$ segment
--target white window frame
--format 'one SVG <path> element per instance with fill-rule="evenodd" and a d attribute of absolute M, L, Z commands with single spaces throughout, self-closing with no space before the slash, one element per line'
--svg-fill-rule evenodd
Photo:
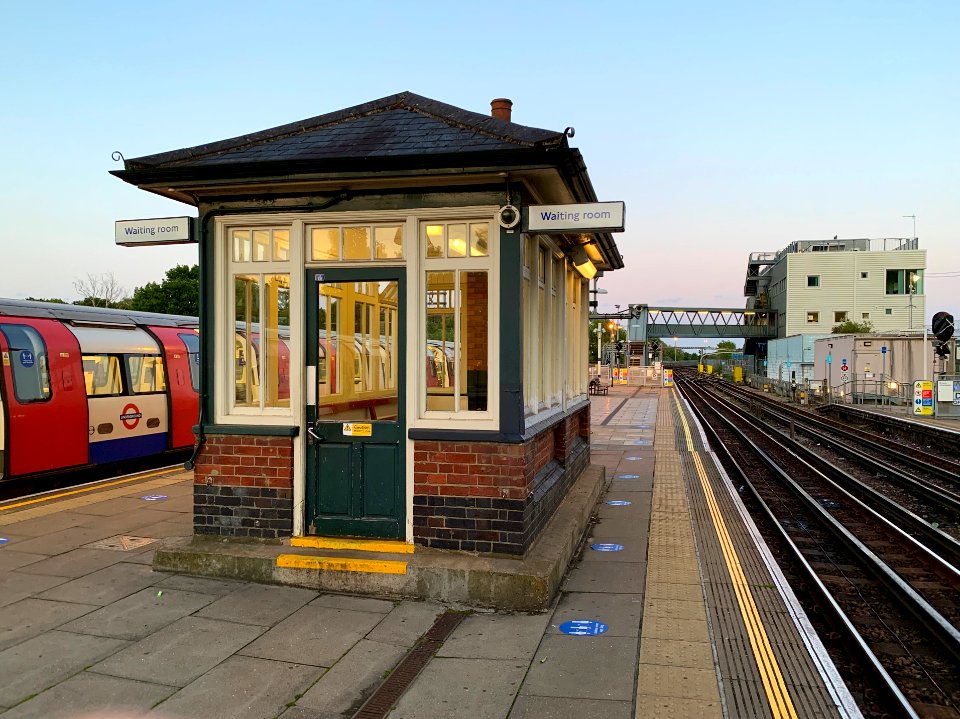
<path fill-rule="evenodd" d="M 217 424 L 282 426 L 299 425 L 303 410 L 301 372 L 302 359 L 303 293 L 303 222 L 291 214 L 272 213 L 252 216 L 225 216 L 214 219 L 215 261 L 216 273 L 214 291 L 217 314 L 214 319 L 215 346 L 214 357 L 214 419 Z M 234 407 L 234 355 L 235 309 L 233 277 L 238 274 L 287 274 L 290 279 L 290 289 L 289 368 L 290 398 L 288 407 Z M 234 262 L 229 232 L 234 229 L 285 229 L 289 231 L 288 259 L 284 261 Z"/>
<path fill-rule="evenodd" d="M 416 348 L 426 348 L 426 271 L 453 271 L 458 280 L 461 272 L 482 271 L 487 272 L 487 326 L 488 338 L 487 411 L 451 411 L 426 410 L 426 382 L 425 351 L 415 351 L 415 359 L 408 364 L 416 367 L 415 381 L 408 383 L 407 403 L 413 402 L 416 410 L 412 419 L 412 425 L 420 428 L 471 429 L 494 431 L 499 429 L 500 364 L 500 329 L 499 312 L 500 282 L 499 269 L 500 247 L 500 228 L 495 219 L 496 208 L 446 208 L 434 211 L 419 211 L 415 218 L 415 245 L 405 253 L 412 263 L 415 258 L 415 276 L 408 273 L 408 281 L 415 291 L 409 298 L 412 310 L 408 314 L 410 321 L 415 323 Z M 460 224 L 487 223 L 489 228 L 488 254 L 484 257 L 469 256 L 459 257 L 427 258 L 423 228 L 431 224 Z M 460 381 L 458 366 L 456 382 Z M 456 323 L 458 337 L 460 324 Z M 408 327 L 408 336 L 412 328 Z"/>

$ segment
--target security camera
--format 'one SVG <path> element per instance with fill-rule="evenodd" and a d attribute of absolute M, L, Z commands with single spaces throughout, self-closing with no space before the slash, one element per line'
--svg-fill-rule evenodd
<path fill-rule="evenodd" d="M 497 216 L 498 222 L 502 228 L 511 229 L 517 226 L 520 222 L 521 218 L 521 214 L 518 208 L 512 205 L 506 205 L 498 209 Z"/>

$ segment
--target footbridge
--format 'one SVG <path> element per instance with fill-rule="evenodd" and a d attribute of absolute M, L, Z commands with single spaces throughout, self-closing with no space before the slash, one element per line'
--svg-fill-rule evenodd
<path fill-rule="evenodd" d="M 734 308 L 708 308 L 652 307 L 645 304 L 631 304 L 626 311 L 614 313 L 591 313 L 590 318 L 619 322 L 627 321 L 627 338 L 632 343 L 637 342 L 646 343 L 648 339 L 669 337 L 713 339 L 740 338 L 759 340 L 775 339 L 777 335 L 777 314 L 775 310 Z"/>

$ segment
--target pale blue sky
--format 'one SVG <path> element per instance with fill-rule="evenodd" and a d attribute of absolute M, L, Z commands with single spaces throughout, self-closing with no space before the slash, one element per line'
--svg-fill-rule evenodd
<path fill-rule="evenodd" d="M 198 144 L 294 121 L 406 90 L 486 114 L 494 97 L 513 98 L 515 122 L 557 130 L 573 125 L 600 199 L 627 201 L 627 231 L 617 238 L 628 267 L 601 280 L 609 292 L 602 304 L 741 306 L 746 259 L 751 251 L 776 250 L 799 238 L 910 236 L 914 213 L 922 248 L 928 249 L 927 316 L 943 308 L 960 316 L 960 205 L 958 199 L 960 92 L 960 3 L 951 0 L 808 2 L 629 2 L 481 4 L 355 1 L 351 3 L 173 2 L 5 3 L 0 31 L 0 131 L 4 159 L 0 172 L 3 254 L 1 296 L 74 296 L 73 279 L 110 270 L 127 289 L 161 278 L 168 266 L 196 261 L 195 248 L 128 249 L 113 245 L 113 220 L 193 213 L 184 206 L 143 193 L 108 175 L 114 149 L 131 157 Z"/>

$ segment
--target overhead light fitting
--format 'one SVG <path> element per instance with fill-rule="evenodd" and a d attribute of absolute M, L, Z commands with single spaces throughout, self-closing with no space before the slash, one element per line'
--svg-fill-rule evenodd
<path fill-rule="evenodd" d="M 572 250 L 570 256 L 575 268 L 585 279 L 590 280 L 596 276 L 597 270 L 595 266 L 588 256 L 582 245 L 575 245 Z"/>

